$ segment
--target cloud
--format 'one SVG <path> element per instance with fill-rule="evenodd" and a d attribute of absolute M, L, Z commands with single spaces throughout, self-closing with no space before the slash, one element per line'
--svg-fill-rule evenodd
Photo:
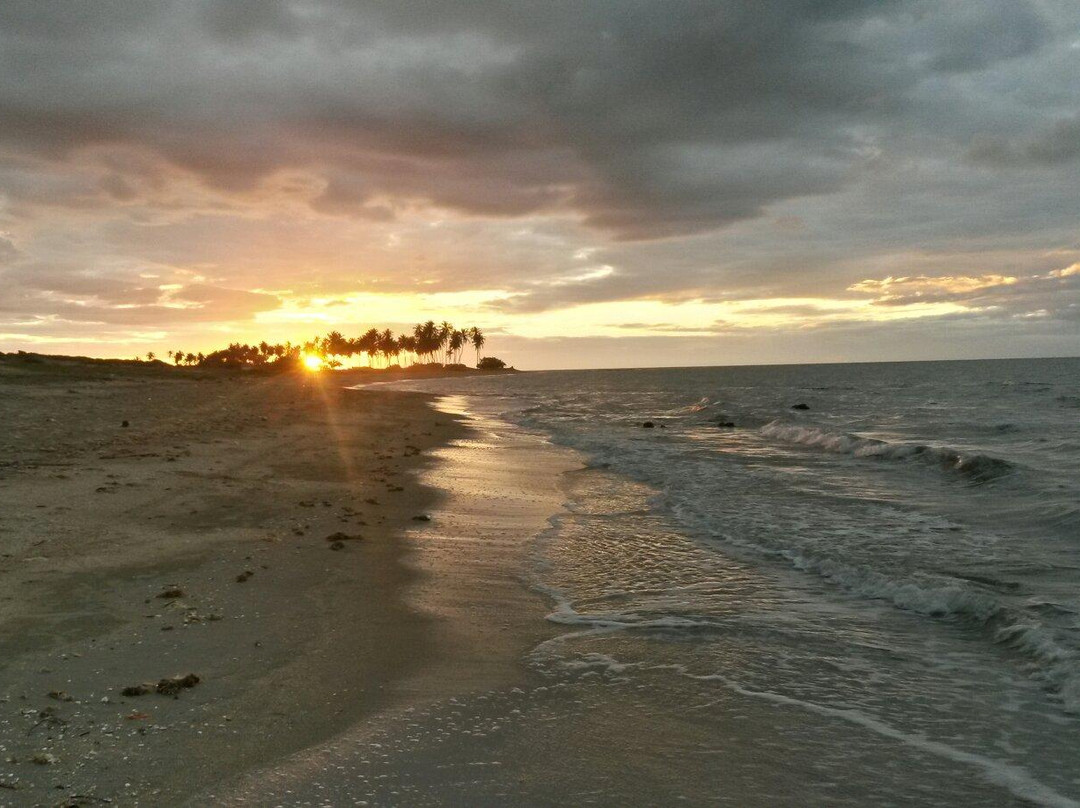
<path fill-rule="evenodd" d="M 851 286 L 850 290 L 873 294 L 875 306 L 898 307 L 922 303 L 956 303 L 968 309 L 994 313 L 998 316 L 1017 317 L 1044 317 L 1050 319 L 1075 320 L 1080 312 L 1080 264 L 1073 264 L 1064 268 L 1019 277 L 990 274 L 979 276 L 937 276 L 889 277 L 879 280 L 865 280 Z"/>
<path fill-rule="evenodd" d="M 102 147 L 139 149 L 225 193 L 246 192 L 280 171 L 304 169 L 326 178 L 325 191 L 312 202 L 317 211 L 387 217 L 395 204 L 371 205 L 372 198 L 441 206 L 473 215 L 513 215 L 558 210 L 624 239 L 656 238 L 703 231 L 761 215 L 771 203 L 841 189 L 862 160 L 852 128 L 895 121 L 919 83 L 939 73 L 982 69 L 1038 50 L 1051 34 L 1030 2 L 959 3 L 942 10 L 916 0 L 704 2 L 690 0 L 662 5 L 638 2 L 554 5 L 538 13 L 533 3 L 477 2 L 468 8 L 427 3 L 221 3 L 109 4 L 73 15 L 68 3 L 7 3 L 0 22 L 11 65 L 0 85 L 0 144 L 40 159 L 77 163 L 84 151 Z M 121 167 L 95 186 L 117 201 L 130 201 L 139 193 Z M 72 38 L 71 16 L 85 26 L 77 45 Z"/>
<path fill-rule="evenodd" d="M 11 240 L 0 236 L 0 265 L 12 262 L 20 255 L 19 251 Z"/>
<path fill-rule="evenodd" d="M 509 317 L 619 300 L 677 301 L 860 296 L 955 300 L 997 299 L 1002 310 L 1032 311 L 1051 282 L 1024 279 L 1048 273 L 1047 251 L 1077 248 L 1075 190 L 1080 180 L 1080 88 L 1075 81 L 1076 6 L 1069 0 L 703 0 L 599 0 L 587 3 L 263 0 L 77 3 L 14 0 L 0 5 L 0 231 L 0 308 L 24 316 L 75 318 L 82 322 L 239 323 L 288 299 L 370 292 L 499 290 L 488 312 Z M 914 278 L 1011 276 L 1018 288 L 972 290 L 895 284 L 889 289 L 849 288 L 869 278 Z M 1076 290 L 1069 282 L 1045 309 L 1065 317 Z M 954 268 L 895 266 L 922 257 Z"/>
<path fill-rule="evenodd" d="M 163 283 L 161 278 L 144 278 L 135 273 L 106 272 L 30 263 L 10 268 L 0 274 L 0 324 L 18 322 L 54 322 L 107 324 L 120 326 L 151 325 L 160 327 L 195 322 L 221 322 L 248 319 L 257 313 L 278 307 L 281 301 L 276 295 L 227 288 L 203 283 Z"/>
<path fill-rule="evenodd" d="M 976 164 L 1000 167 L 1053 167 L 1080 160 L 1080 117 L 1061 120 L 1039 134 L 1019 139 L 996 137 L 978 139 L 969 150 L 968 157 Z"/>

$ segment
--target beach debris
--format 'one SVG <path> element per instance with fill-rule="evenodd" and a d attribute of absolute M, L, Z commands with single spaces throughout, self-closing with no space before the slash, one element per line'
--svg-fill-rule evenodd
<path fill-rule="evenodd" d="M 28 736 L 41 726 L 58 727 L 65 725 L 68 722 L 56 715 L 55 708 L 50 706 L 40 711 L 29 710 L 25 714 L 30 716 L 34 716 L 38 719 L 30 728 L 27 732 Z"/>
<path fill-rule="evenodd" d="M 50 753 L 40 752 L 31 757 L 31 762 L 37 765 L 51 765 L 57 763 L 57 758 Z"/>
<path fill-rule="evenodd" d="M 791 406 L 791 409 L 796 410 L 809 410 L 810 406 L 804 403 L 800 402 Z"/>
<path fill-rule="evenodd" d="M 236 576 L 235 581 L 238 583 L 244 583 L 254 575 L 254 572 L 250 570 L 245 570 L 244 572 Z"/>
<path fill-rule="evenodd" d="M 155 688 L 157 693 L 164 695 L 178 696 L 182 690 L 192 688 L 201 682 L 200 677 L 193 673 L 189 673 L 181 676 L 179 675 L 159 680 Z"/>
<path fill-rule="evenodd" d="M 146 695 L 155 692 L 159 694 L 177 696 L 182 690 L 192 688 L 201 682 L 200 677 L 192 673 L 160 679 L 156 684 L 152 682 L 146 682 L 123 688 L 120 694 L 130 697 L 136 697 Z"/>
<path fill-rule="evenodd" d="M 174 585 L 167 588 L 157 595 L 156 598 L 163 599 L 173 600 L 184 597 L 185 593 L 180 587 Z"/>
<path fill-rule="evenodd" d="M 48 697 L 57 701 L 66 702 L 70 702 L 74 701 L 72 696 L 64 691 L 50 691 L 47 695 Z"/>
<path fill-rule="evenodd" d="M 646 421 L 641 424 L 641 427 L 647 429 L 651 429 L 655 427 L 654 422 L 650 421 Z"/>
<path fill-rule="evenodd" d="M 344 542 L 340 541 L 335 541 L 330 544 L 330 549 L 334 551 L 338 551 L 343 550 L 345 546 Z"/>
<path fill-rule="evenodd" d="M 302 507 L 310 508 L 315 506 L 315 502 L 312 500 L 304 500 L 298 502 L 298 505 Z"/>
<path fill-rule="evenodd" d="M 187 612 L 183 618 L 184 625 L 197 624 L 219 621 L 224 619 L 221 615 L 214 613 L 203 615 L 197 612 L 193 607 L 189 607 Z M 161 630 L 168 630 L 164 628 Z"/>
<path fill-rule="evenodd" d="M 325 540 L 329 542 L 361 541 L 364 537 L 360 534 L 347 534 L 343 532 L 336 532 L 326 536 Z"/>
<path fill-rule="evenodd" d="M 422 522 L 430 522 L 433 518 L 427 514 L 420 514 L 412 517 L 413 521 Z"/>
<path fill-rule="evenodd" d="M 716 422 L 716 426 L 720 428 L 734 428 L 736 424 L 732 421 L 727 421 L 721 420 Z"/>
<path fill-rule="evenodd" d="M 128 428 L 130 425 L 128 420 L 123 420 L 121 424 L 122 429 L 123 428 Z"/>
<path fill-rule="evenodd" d="M 112 803 L 112 800 L 108 798 L 97 797 L 90 795 L 76 794 L 68 797 L 55 805 L 55 808 L 84 808 L 91 805 L 107 805 Z"/>

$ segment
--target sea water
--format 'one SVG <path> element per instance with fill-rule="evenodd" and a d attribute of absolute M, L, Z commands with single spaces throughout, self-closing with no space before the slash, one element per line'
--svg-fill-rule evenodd
<path fill-rule="evenodd" d="M 502 429 L 523 431 L 578 453 L 581 467 L 565 476 L 566 507 L 532 543 L 524 579 L 547 597 L 556 636 L 532 649 L 527 662 L 546 684 L 505 704 L 503 752 L 558 772 L 546 786 L 522 773 L 521 803 L 801 805 L 1080 805 L 1080 359 L 551 372 L 430 380 L 408 386 L 449 395 Z"/>

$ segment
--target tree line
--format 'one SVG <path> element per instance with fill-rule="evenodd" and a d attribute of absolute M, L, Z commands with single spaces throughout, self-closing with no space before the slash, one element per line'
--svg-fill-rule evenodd
<path fill-rule="evenodd" d="M 169 358 L 178 366 L 239 368 L 246 367 L 256 368 L 272 366 L 279 370 L 300 364 L 307 357 L 317 356 L 328 367 L 339 367 L 355 357 L 371 368 L 428 364 L 460 365 L 463 352 L 471 347 L 475 352 L 476 366 L 502 367 L 504 363 L 492 357 L 483 358 L 480 353 L 486 343 L 485 334 L 477 327 L 458 329 L 448 322 L 438 324 L 430 320 L 414 326 L 411 333 L 394 334 L 390 329 L 380 330 L 372 328 L 356 338 L 347 337 L 337 330 L 300 344 L 285 343 L 271 344 L 264 341 L 256 345 L 233 343 L 224 348 L 207 354 L 186 352 L 179 349 L 167 351 Z M 147 360 L 154 361 L 155 354 L 147 353 Z"/>

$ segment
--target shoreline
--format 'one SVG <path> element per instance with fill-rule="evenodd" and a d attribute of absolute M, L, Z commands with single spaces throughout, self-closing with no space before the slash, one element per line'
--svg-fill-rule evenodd
<path fill-rule="evenodd" d="M 432 642 L 422 663 L 393 681 L 387 703 L 321 745 L 312 746 L 272 765 L 246 773 L 233 787 L 200 794 L 188 804 L 242 805 L 371 804 L 412 800 L 428 805 L 446 772 L 444 763 L 429 753 L 396 757 L 391 769 L 397 788 L 390 793 L 369 776 L 369 758 L 385 748 L 402 749 L 422 736 L 433 737 L 445 730 L 427 721 L 441 710 L 537 687 L 543 679 L 527 665 L 529 653 L 562 630 L 545 620 L 550 601 L 523 576 L 534 538 L 563 506 L 562 474 L 578 465 L 570 453 L 557 450 L 538 455 L 539 440 L 519 433 L 493 434 L 500 424 L 455 410 L 453 397 L 438 400 L 438 411 L 462 419 L 463 434 L 432 451 L 432 462 L 418 478 L 422 485 L 441 493 L 431 521 L 407 529 L 403 538 L 404 563 L 413 575 L 403 588 L 404 603 L 430 625 Z M 483 719 L 492 723 L 503 719 L 493 707 Z"/>
<path fill-rule="evenodd" d="M 404 561 L 403 531 L 438 504 L 438 493 L 416 482 L 432 451 L 464 433 L 455 417 L 431 410 L 431 396 L 298 385 L 296 379 L 164 380 L 132 372 L 103 379 L 5 379 L 3 413 L 11 427 L 0 448 L 0 650 L 0 805 L 52 804 L 62 798 L 108 799 L 117 805 L 180 805 L 198 788 L 213 788 L 331 738 L 392 702 L 398 683 L 433 653 L 433 619 L 407 605 L 401 595 L 418 576 Z M 122 696 L 121 689 L 189 672 L 201 681 L 174 698 L 158 695 Z M 336 552 L 325 538 L 339 532 L 364 539 L 344 539 Z"/>

